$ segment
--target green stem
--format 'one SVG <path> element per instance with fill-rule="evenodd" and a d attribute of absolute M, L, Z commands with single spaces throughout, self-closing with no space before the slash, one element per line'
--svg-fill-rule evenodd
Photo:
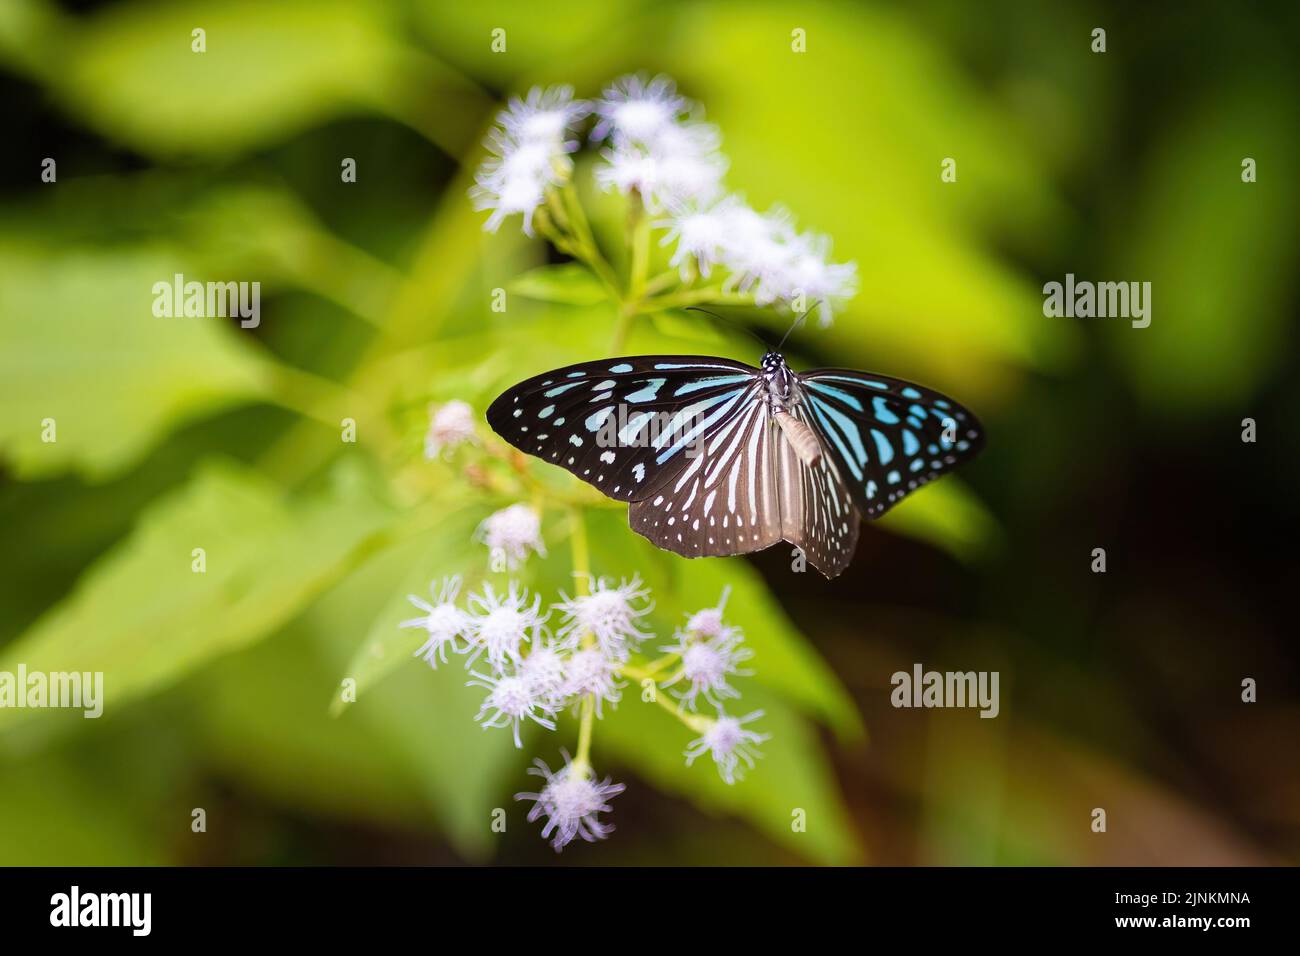
<path fill-rule="evenodd" d="M 670 269 L 648 280 L 643 288 L 643 296 L 653 296 L 683 281 L 681 274 L 677 269 Z"/>
<path fill-rule="evenodd" d="M 628 301 L 639 303 L 644 297 L 648 277 L 651 229 L 650 221 L 639 195 L 634 193 L 632 198 L 631 217 L 631 264 L 629 278 Z"/>
<path fill-rule="evenodd" d="M 610 351 L 611 357 L 618 357 L 625 347 L 626 340 L 631 328 L 631 324 L 637 313 L 636 309 L 629 304 L 625 304 L 620 309 L 615 322 L 614 332 L 611 340 Z"/>
<path fill-rule="evenodd" d="M 570 510 L 572 528 L 571 533 L 571 547 L 575 574 L 577 578 L 576 590 L 579 595 L 588 595 L 590 584 L 590 567 L 589 546 L 582 514 L 578 508 Z M 579 733 L 577 751 L 571 765 L 571 772 L 583 778 L 590 774 L 590 749 L 595 717 L 595 697 L 589 693 L 581 702 Z M 596 640 L 589 631 L 582 635 L 582 644 L 584 648 L 592 646 Z"/>
<path fill-rule="evenodd" d="M 573 185 L 569 182 L 565 184 L 560 192 L 563 208 L 567 215 L 567 226 L 574 239 L 577 251 L 572 253 L 588 265 L 602 282 L 615 300 L 621 300 L 621 292 L 616 274 L 600 250 Z"/>

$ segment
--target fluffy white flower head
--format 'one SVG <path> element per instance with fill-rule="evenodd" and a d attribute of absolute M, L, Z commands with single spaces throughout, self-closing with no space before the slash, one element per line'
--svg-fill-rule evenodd
<path fill-rule="evenodd" d="M 737 628 L 724 628 L 722 635 L 707 640 L 694 638 L 689 632 L 680 634 L 678 643 L 661 649 L 681 655 L 681 669 L 674 679 L 665 683 L 665 687 L 685 680 L 686 688 L 673 692 L 685 706 L 694 710 L 700 696 L 716 707 L 721 707 L 722 700 L 741 696 L 729 683 L 731 677 L 750 676 L 753 672 L 740 669 L 738 665 L 753 656 L 753 652 L 742 646 L 743 637 Z"/>
<path fill-rule="evenodd" d="M 716 720 L 711 722 L 700 738 L 691 742 L 685 752 L 686 762 L 689 767 L 696 759 L 706 753 L 711 755 L 723 780 L 730 785 L 743 777 L 744 769 L 753 767 L 757 758 L 761 756 L 756 746 L 769 739 L 770 735 L 757 733 L 742 726 L 747 723 L 763 716 L 763 711 L 757 710 L 741 718 L 730 717 L 720 711 Z"/>
<path fill-rule="evenodd" d="M 547 553 L 541 535 L 541 522 L 539 513 L 528 505 L 515 504 L 494 513 L 484 520 L 475 535 L 490 549 L 490 561 L 494 569 L 514 569 L 527 559 L 530 550 L 544 557 Z"/>
<path fill-rule="evenodd" d="M 473 680 L 468 681 L 466 686 L 479 686 L 489 691 L 476 718 L 484 728 L 508 726 L 512 728 L 515 747 L 522 748 L 520 726 L 523 719 L 530 719 L 547 729 L 555 730 L 555 722 L 549 718 L 553 712 L 546 701 L 535 693 L 528 681 L 521 676 L 505 674 L 496 677 L 472 672 Z"/>
<path fill-rule="evenodd" d="M 546 89 L 535 87 L 523 98 L 512 98 L 506 110 L 497 115 L 499 126 L 489 134 L 486 144 L 492 155 L 477 171 L 470 195 L 476 209 L 492 211 L 484 226 L 485 230 L 495 232 L 506 218 L 519 213 L 523 218 L 523 232 L 533 236 L 533 215 L 544 201 L 546 188 L 562 181 L 572 171 L 572 161 L 567 154 L 577 148 L 577 140 L 569 137 L 572 127 L 590 111 L 585 102 L 572 100 L 572 87 L 563 86 Z"/>
<path fill-rule="evenodd" d="M 565 695 L 565 661 L 559 650 L 553 642 L 538 640 L 532 644 L 527 656 L 524 660 L 519 672 L 531 692 L 557 709 L 562 705 Z"/>
<path fill-rule="evenodd" d="M 723 612 L 730 593 L 730 585 L 724 587 L 718 606 L 703 609 L 690 616 L 687 623 L 686 629 L 702 638 L 708 639 L 721 636 L 726 629 L 723 620 Z"/>
<path fill-rule="evenodd" d="M 412 655 L 421 657 L 436 670 L 438 660 L 447 663 L 447 648 L 458 652 L 457 639 L 465 631 L 470 616 L 454 604 L 463 581 L 458 575 L 443 579 L 440 589 L 435 587 L 436 582 L 430 584 L 430 593 L 435 602 L 431 604 L 414 595 L 408 595 L 408 600 L 419 609 L 425 612 L 423 616 L 401 622 L 401 628 L 420 628 L 426 631 L 428 640 Z"/>
<path fill-rule="evenodd" d="M 627 75 L 614 81 L 594 104 L 594 111 L 598 119 L 591 138 L 598 142 L 613 134 L 615 140 L 624 140 L 643 145 L 650 145 L 660 133 L 691 108 L 691 102 L 677 94 L 675 83 L 669 78 L 661 75 L 647 81 L 643 75 Z"/>
<path fill-rule="evenodd" d="M 468 619 L 465 630 L 469 643 L 470 656 L 466 663 L 467 667 L 485 653 L 490 665 L 498 672 L 506 671 L 507 665 L 516 665 L 522 662 L 522 644 L 531 642 L 540 630 L 545 618 L 540 612 L 542 599 L 537 595 L 530 606 L 526 589 L 521 591 L 512 580 L 507 594 L 499 594 L 485 581 L 482 594 L 470 595 L 469 604 L 476 613 Z"/>
<path fill-rule="evenodd" d="M 430 424 L 425 440 L 424 452 L 426 458 L 433 459 L 448 450 L 475 438 L 476 433 L 474 412 L 471 406 L 461 400 L 454 400 L 443 404 L 430 406 Z"/>
<path fill-rule="evenodd" d="M 578 141 L 569 137 L 573 127 L 590 113 L 590 104 L 573 98 L 573 87 L 566 85 L 547 88 L 533 86 L 523 98 L 513 97 L 509 100 L 507 109 L 498 114 L 497 121 L 504 133 L 520 144 L 541 143 L 549 147 L 562 149 L 566 152 L 573 152 L 578 146 Z"/>
<path fill-rule="evenodd" d="M 595 178 L 604 190 L 613 189 L 623 193 L 637 192 L 650 211 L 691 203 L 710 203 L 720 195 L 727 162 L 717 150 L 720 139 L 714 126 L 701 123 L 681 125 L 673 123 L 664 127 L 649 145 L 626 139 L 616 139 L 614 147 L 602 152 L 603 162 L 595 169 Z"/>
<path fill-rule="evenodd" d="M 599 820 L 597 815 L 612 811 L 607 801 L 625 790 L 625 784 L 613 783 L 610 777 L 598 781 L 590 772 L 576 772 L 565 753 L 566 766 L 553 773 L 539 758 L 529 773 L 543 778 L 546 782 L 540 793 L 517 793 L 514 799 L 536 801 L 526 817 L 531 823 L 546 816 L 546 823 L 542 831 L 543 838 L 549 838 L 554 849 L 559 852 L 577 836 L 590 843 L 605 838 L 615 827 Z"/>
<path fill-rule="evenodd" d="M 599 647 L 590 647 L 574 653 L 566 663 L 563 693 L 565 697 L 579 697 L 591 695 L 595 698 L 596 717 L 603 717 L 602 705 L 605 701 L 616 705 L 621 698 L 621 685 L 614 676 L 617 662 L 609 660 Z"/>
<path fill-rule="evenodd" d="M 689 278 L 692 266 L 706 280 L 716 265 L 721 262 L 731 239 L 729 212 L 740 201 L 733 197 L 727 197 L 712 205 L 702 205 L 698 203 L 670 204 L 670 211 L 666 218 L 656 221 L 653 226 L 667 230 L 659 245 L 666 246 L 676 243 L 669 265 L 679 269 L 684 281 Z"/>
<path fill-rule="evenodd" d="M 556 633 L 568 647 L 577 647 L 583 634 L 589 632 L 594 636 L 603 654 L 618 662 L 626 661 L 631 649 L 651 634 L 639 629 L 638 619 L 649 613 L 653 606 L 649 599 L 649 590 L 643 587 L 638 575 L 629 580 L 623 580 L 617 588 L 607 579 L 593 580 L 590 594 L 565 599 L 554 606 L 567 618 Z"/>

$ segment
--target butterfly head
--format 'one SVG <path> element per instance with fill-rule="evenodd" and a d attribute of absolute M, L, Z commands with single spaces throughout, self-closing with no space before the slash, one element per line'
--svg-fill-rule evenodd
<path fill-rule="evenodd" d="M 793 374 L 787 365 L 783 355 L 775 351 L 770 351 L 764 355 L 760 365 L 761 373 L 768 387 L 768 399 L 773 406 L 782 410 L 787 407 L 792 396 L 794 383 Z"/>

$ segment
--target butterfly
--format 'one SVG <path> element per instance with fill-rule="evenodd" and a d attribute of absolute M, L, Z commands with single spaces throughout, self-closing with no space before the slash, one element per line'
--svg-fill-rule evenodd
<path fill-rule="evenodd" d="M 698 356 L 637 356 L 576 364 L 529 378 L 499 395 L 486 412 L 489 425 L 515 448 L 564 468 L 612 498 L 629 502 L 629 525 L 658 546 L 688 557 L 735 555 L 762 550 L 785 539 L 802 551 L 808 562 L 830 579 L 846 569 L 857 545 L 860 517 L 878 518 L 908 494 L 979 453 L 985 438 L 976 416 L 947 396 L 907 381 L 837 367 L 796 374 L 778 351 L 770 350 L 757 368 L 727 359 Z"/>

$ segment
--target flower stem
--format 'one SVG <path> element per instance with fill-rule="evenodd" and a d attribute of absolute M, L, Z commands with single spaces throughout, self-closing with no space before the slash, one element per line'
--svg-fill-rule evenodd
<path fill-rule="evenodd" d="M 671 269 L 652 278 L 647 281 L 642 291 L 644 296 L 652 296 L 664 291 L 683 280 L 680 271 L 676 269 Z"/>
<path fill-rule="evenodd" d="M 582 512 L 578 507 L 570 508 L 571 532 L 571 545 L 573 564 L 577 582 L 575 586 L 579 595 L 588 595 L 591 576 L 590 567 L 589 546 Z"/>
<path fill-rule="evenodd" d="M 610 353 L 611 357 L 618 357 L 623 350 L 630 328 L 637 311 L 631 304 L 625 304 L 619 311 L 615 324 L 614 332 L 611 340 Z"/>
<path fill-rule="evenodd" d="M 621 300 L 621 290 L 613 269 L 600 251 L 578 196 L 571 182 L 562 187 L 560 198 L 567 216 L 566 225 L 575 242 L 575 251 L 571 253 L 588 265 L 607 288 L 611 296 L 617 301 Z"/>
<path fill-rule="evenodd" d="M 712 724 L 712 719 L 705 716 L 687 713 L 677 704 L 671 700 L 667 694 L 659 693 L 657 687 L 653 700 L 656 704 L 675 717 L 688 728 L 697 733 L 702 733 Z M 621 670 L 621 674 L 639 683 L 647 679 L 652 679 L 652 668 L 639 668 L 626 664 Z"/>
<path fill-rule="evenodd" d="M 589 775 L 591 770 L 590 761 L 590 753 L 592 734 L 594 723 L 594 708 L 595 700 L 594 696 L 589 694 L 582 699 L 577 752 L 571 764 L 570 772 L 580 777 L 585 777 Z"/>
<path fill-rule="evenodd" d="M 571 543 L 574 570 L 577 582 L 574 587 L 579 595 L 588 595 L 591 581 L 589 545 L 581 509 L 573 508 L 570 512 L 572 526 Z M 587 694 L 581 701 L 579 732 L 577 751 L 570 767 L 571 773 L 584 778 L 590 773 L 590 751 L 595 715 L 595 695 Z M 591 647 L 594 643 L 594 636 L 588 631 L 582 635 L 582 647 Z"/>
<path fill-rule="evenodd" d="M 650 221 L 639 195 L 634 192 L 632 202 L 631 243 L 632 247 L 628 297 L 629 302 L 640 302 L 644 295 L 648 277 L 651 230 Z"/>

